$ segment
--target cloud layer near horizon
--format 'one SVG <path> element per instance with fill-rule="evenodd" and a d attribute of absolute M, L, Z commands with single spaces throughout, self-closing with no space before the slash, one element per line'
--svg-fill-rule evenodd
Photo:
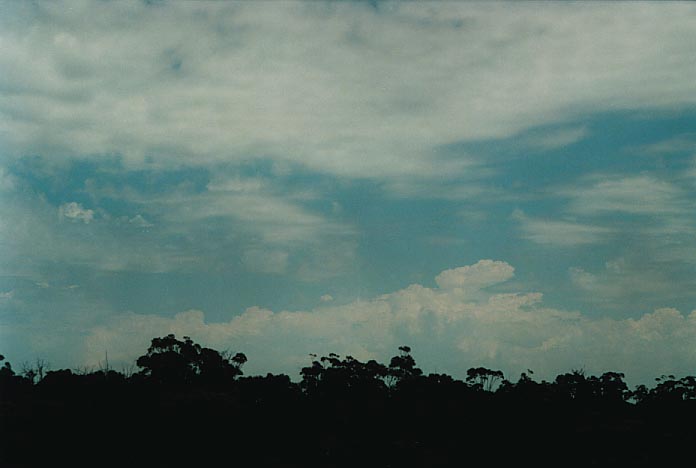
<path fill-rule="evenodd" d="M 539 377 L 549 379 L 560 373 L 580 368 L 595 373 L 613 370 L 626 372 L 628 381 L 650 383 L 655 369 L 674 374 L 693 373 L 691 365 L 696 357 L 696 313 L 685 316 L 675 309 L 660 309 L 636 319 L 587 318 L 578 313 L 543 307 L 541 294 L 533 292 L 498 292 L 513 275 L 513 268 L 505 262 L 482 260 L 475 264 L 442 272 L 437 278 L 439 288 L 429 288 L 418 284 L 369 300 L 361 300 L 342 305 L 321 306 L 309 311 L 273 311 L 253 306 L 227 322 L 208 323 L 202 310 L 189 310 L 169 317 L 128 313 L 110 317 L 105 325 L 93 328 L 84 341 L 83 358 L 85 365 L 100 362 L 106 349 L 112 361 L 129 362 L 146 349 L 151 338 L 171 333 L 190 336 L 207 346 L 245 352 L 250 359 L 247 369 L 248 373 L 284 372 L 296 377 L 300 367 L 309 363 L 309 355 L 333 352 L 362 359 L 388 360 L 400 345 L 410 344 L 420 365 L 428 372 L 447 372 L 462 378 L 469 367 L 484 365 L 502 369 L 512 379 L 530 367 Z"/>

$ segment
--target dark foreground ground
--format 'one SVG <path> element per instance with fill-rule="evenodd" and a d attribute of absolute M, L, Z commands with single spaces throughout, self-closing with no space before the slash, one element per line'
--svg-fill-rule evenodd
<path fill-rule="evenodd" d="M 332 355 L 303 370 L 301 382 L 292 382 L 288 376 L 241 377 L 242 357 L 224 358 L 222 368 L 192 363 L 176 345 L 168 351 L 147 350 L 154 361 L 140 360 L 142 371 L 128 377 L 110 370 L 78 374 L 65 370 L 45 374 L 42 379 L 18 376 L 7 365 L 0 374 L 0 467 L 90 466 L 151 467 L 185 466 L 196 467 L 423 467 L 512 466 L 696 466 L 696 407 L 694 378 L 664 378 L 652 389 L 641 387 L 629 392 L 620 374 L 610 373 L 595 377 L 573 372 L 558 376 L 554 382 L 536 382 L 525 374 L 515 383 L 488 369 L 472 369 L 466 382 L 443 375 L 423 376 L 405 347 L 389 366 Z"/>

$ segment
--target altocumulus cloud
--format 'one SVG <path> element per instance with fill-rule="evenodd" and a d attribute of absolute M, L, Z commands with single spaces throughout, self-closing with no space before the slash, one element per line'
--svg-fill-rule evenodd
<path fill-rule="evenodd" d="M 696 39 L 693 5 L 597 5 L 551 4 L 542 9 L 516 5 L 466 3 L 389 5 L 378 12 L 361 3 L 200 4 L 183 2 L 154 5 L 115 2 L 9 3 L 0 17 L 2 49 L 0 87 L 8 92 L 0 101 L 0 110 L 6 117 L 0 124 L 5 155 L 42 154 L 60 157 L 102 158 L 106 154 L 122 154 L 128 167 L 177 167 L 183 163 L 199 165 L 247 161 L 260 153 L 281 162 L 293 162 L 317 172 L 342 176 L 395 179 L 448 177 L 471 170 L 465 159 L 432 162 L 433 149 L 453 142 L 510 137 L 535 126 L 566 121 L 588 112 L 683 105 L 696 102 L 692 45 Z M 541 147 L 552 148 L 569 144 L 585 136 L 581 127 L 538 142 Z M 405 185 L 391 184 L 397 191 Z"/>
<path fill-rule="evenodd" d="M 98 363 L 106 348 L 111 359 L 127 362 L 146 349 L 150 338 L 169 333 L 188 335 L 210 346 L 244 352 L 250 357 L 247 372 L 285 372 L 296 376 L 300 366 L 309 363 L 309 354 L 335 352 L 363 359 L 373 358 L 387 360 L 401 343 L 411 345 L 420 364 L 428 371 L 448 372 L 461 377 L 470 366 L 485 365 L 502 369 L 512 378 L 525 369 L 532 368 L 543 378 L 551 378 L 558 373 L 581 367 L 592 373 L 613 370 L 625 371 L 630 382 L 647 382 L 660 373 L 688 374 L 696 354 L 696 312 L 686 316 L 673 308 L 660 309 L 636 319 L 588 318 L 578 313 L 543 307 L 541 293 L 499 291 L 513 275 L 513 267 L 504 262 L 483 260 L 473 265 L 444 271 L 437 278 L 437 289 L 414 284 L 403 289 L 368 300 L 359 300 L 343 305 L 326 305 L 307 311 L 273 311 L 253 306 L 227 322 L 208 323 L 202 310 L 189 310 L 169 317 L 128 313 L 111 317 L 105 324 L 92 328 L 83 343 L 83 358 L 86 363 Z"/>

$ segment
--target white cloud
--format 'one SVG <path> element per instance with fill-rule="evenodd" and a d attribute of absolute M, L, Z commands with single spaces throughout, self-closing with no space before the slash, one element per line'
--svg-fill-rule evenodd
<path fill-rule="evenodd" d="M 147 221 L 142 215 L 138 214 L 137 215 L 129 219 L 128 220 L 129 223 L 137 227 L 143 228 L 147 228 L 155 226 L 151 222 Z"/>
<path fill-rule="evenodd" d="M 615 255 L 633 256 L 639 250 L 643 265 L 656 269 L 662 269 L 666 272 L 675 271 L 682 263 L 693 263 L 696 259 L 691 251 L 696 227 L 692 214 L 696 206 L 689 192 L 682 185 L 681 175 L 669 180 L 645 173 L 628 175 L 608 174 L 596 174 L 582 178 L 571 187 L 557 189 L 553 193 L 561 199 L 567 199 L 562 211 L 564 219 L 538 219 L 529 217 L 517 209 L 512 218 L 517 220 L 524 237 L 538 243 L 565 246 L 614 242 Z"/>
<path fill-rule="evenodd" d="M 676 185 L 649 175 L 637 175 L 635 176 L 596 176 L 586 185 L 562 191 L 561 194 L 570 197 L 569 210 L 574 213 L 586 216 L 619 213 L 646 215 L 654 215 L 677 214 L 684 211 L 685 205 L 683 200 L 684 192 Z"/>
<path fill-rule="evenodd" d="M 587 272 L 583 269 L 578 267 L 571 267 L 569 271 L 572 283 L 583 289 L 591 291 L 597 293 L 597 288 L 602 286 L 596 275 Z"/>
<path fill-rule="evenodd" d="M 448 372 L 463 378 L 468 367 L 482 365 L 501 368 L 512 378 L 531 367 L 540 378 L 552 378 L 558 373 L 582 366 L 592 373 L 613 370 L 625 371 L 632 382 L 649 382 L 656 374 L 690 372 L 696 353 L 696 313 L 686 316 L 673 309 L 660 309 L 636 319 L 589 318 L 578 313 L 547 308 L 542 305 L 540 293 L 485 293 L 480 289 L 511 277 L 512 267 L 505 263 L 486 260 L 470 266 L 445 271 L 439 277 L 446 287 L 431 289 L 417 284 L 370 300 L 360 300 L 341 306 L 323 305 L 311 311 L 273 311 L 253 306 L 227 322 L 209 323 L 202 311 L 187 311 L 168 317 L 127 313 L 113 317 L 102 325 L 91 329 L 84 343 L 84 359 L 88 362 L 99 360 L 106 348 L 114 360 L 129 360 L 145 350 L 150 338 L 169 333 L 188 335 L 210 346 L 244 352 L 249 356 L 248 372 L 287 372 L 294 376 L 309 362 L 308 353 L 330 353 L 350 354 L 360 359 L 374 358 L 386 361 L 402 343 L 412 345 L 417 361 L 429 372 Z M 448 288 L 453 275 L 458 289 Z"/>
<path fill-rule="evenodd" d="M 668 139 L 649 144 L 644 145 L 637 148 L 638 153 L 655 156 L 662 156 L 671 155 L 675 153 L 687 153 L 696 154 L 696 134 L 692 133 L 688 133 L 675 136 Z"/>
<path fill-rule="evenodd" d="M 2 269 L 5 274 L 43 277 L 44 266 L 51 263 L 66 266 L 84 266 L 103 271 L 135 271 L 156 272 L 186 270 L 201 266 L 207 254 L 198 252 L 193 244 L 185 239 L 173 239 L 148 233 L 141 229 L 132 229 L 131 224 L 107 216 L 99 218 L 99 222 L 90 222 L 96 218 L 94 211 L 74 202 L 65 204 L 58 208 L 59 216 L 55 215 L 57 209 L 40 196 L 25 196 L 1 200 L 0 217 L 3 221 L 0 225 L 0 256 L 3 260 Z"/>
<path fill-rule="evenodd" d="M 320 301 L 323 302 L 330 302 L 334 300 L 333 296 L 329 294 L 325 294 L 320 297 Z"/>
<path fill-rule="evenodd" d="M 43 264 L 57 262 L 63 265 L 78 265 L 105 271 L 138 271 L 151 272 L 232 270 L 245 268 L 261 273 L 280 273 L 295 270 L 300 278 L 336 276 L 354 262 L 356 229 L 350 225 L 307 207 L 306 195 L 272 187 L 251 178 L 217 176 L 205 191 L 193 190 L 189 185 L 166 187 L 154 194 L 124 184 L 121 191 L 93 180 L 84 185 L 93 202 L 90 209 L 77 202 L 66 203 L 56 208 L 43 195 L 13 194 L 2 198 L 0 205 L 0 254 L 4 261 L 3 269 L 8 275 L 31 269 L 39 274 Z M 100 208 L 115 198 L 133 207 L 129 215 L 115 216 Z M 294 255 L 303 260 L 292 263 Z"/>
<path fill-rule="evenodd" d="M 508 137 L 531 127 L 571 119 L 590 112 L 692 104 L 696 99 L 695 67 L 691 45 L 696 39 L 696 7 L 689 4 L 654 5 L 562 4 L 544 6 L 487 4 L 397 5 L 379 13 L 357 4 L 204 4 L 174 3 L 152 7 L 142 4 L 72 2 L 43 5 L 13 5 L 5 9 L 2 21 L 0 95 L 0 135 L 7 155 L 40 154 L 88 157 L 123 153 L 127 165 L 155 167 L 247 161 L 258 155 L 305 165 L 313 170 L 350 177 L 390 178 L 411 177 L 446 177 L 471 170 L 464 161 L 432 163 L 432 148 L 453 142 Z M 568 133 L 553 144 L 572 139 Z"/>
<path fill-rule="evenodd" d="M 85 209 L 80 203 L 74 202 L 70 202 L 64 204 L 59 207 L 59 215 L 61 218 L 65 218 L 76 221 L 81 221 L 88 225 L 94 218 L 94 211 L 90 209 Z"/>
<path fill-rule="evenodd" d="M 589 224 L 585 224 L 572 221 L 554 220 L 536 218 L 527 216 L 521 210 L 516 210 L 513 214 L 513 218 L 519 222 L 523 237 L 533 242 L 544 245 L 553 246 L 568 247 L 599 243 L 607 241 L 613 233 L 613 229 Z"/>
<path fill-rule="evenodd" d="M 532 147 L 544 150 L 552 150 L 568 146 L 577 142 L 588 136 L 588 130 L 584 127 L 579 127 L 556 130 L 542 135 L 531 137 L 525 142 Z"/>
<path fill-rule="evenodd" d="M 619 308 L 626 304 L 644 304 L 659 297 L 676 297 L 684 286 L 672 280 L 669 270 L 645 260 L 646 254 L 642 258 L 627 259 L 620 258 L 606 262 L 603 269 L 588 271 L 579 267 L 572 267 L 568 270 L 571 283 L 585 294 L 586 301 L 590 303 Z"/>
<path fill-rule="evenodd" d="M 14 290 L 8 290 L 10 291 L 0 292 L 0 300 L 5 299 L 12 299 L 14 296 Z"/>
<path fill-rule="evenodd" d="M 514 275 L 514 268 L 504 262 L 488 260 L 482 260 L 475 264 L 444 271 L 434 278 L 438 286 L 442 289 L 479 289 L 506 281 Z"/>

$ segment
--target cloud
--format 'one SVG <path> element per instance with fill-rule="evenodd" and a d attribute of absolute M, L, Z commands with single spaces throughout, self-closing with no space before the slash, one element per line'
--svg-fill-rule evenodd
<path fill-rule="evenodd" d="M 85 209 L 80 203 L 74 202 L 70 202 L 64 204 L 59 207 L 59 216 L 62 218 L 66 218 L 70 220 L 77 221 L 81 221 L 88 225 L 94 218 L 94 211 L 90 209 Z"/>
<path fill-rule="evenodd" d="M 334 300 L 333 296 L 329 294 L 325 294 L 320 297 L 320 301 L 323 302 L 330 302 Z"/>
<path fill-rule="evenodd" d="M 177 4 L 156 5 L 89 2 L 64 4 L 59 2 L 46 5 L 11 5 L 4 9 L 1 68 L 6 71 L 0 79 L 1 136 L 6 155 L 46 154 L 54 158 L 96 158 L 117 154 L 133 167 L 178 167 L 181 163 L 211 166 L 220 162 L 241 163 L 262 155 L 277 162 L 299 164 L 314 171 L 346 177 L 398 180 L 412 178 L 436 179 L 474 171 L 463 156 L 459 161 L 433 160 L 433 148 L 453 142 L 510 137 L 535 126 L 570 120 L 584 114 L 620 109 L 666 107 L 696 102 L 696 70 L 689 45 L 696 40 L 694 5 L 684 4 L 656 5 L 645 3 L 630 9 L 608 4 L 585 5 L 559 4 L 540 9 L 524 4 L 513 7 L 493 4 L 402 5 L 378 12 L 354 4 Z M 577 131 L 550 137 L 545 145 L 558 145 L 577 137 Z"/>
<path fill-rule="evenodd" d="M 565 247 L 569 247 L 606 242 L 612 235 L 614 230 L 611 228 L 569 221 L 541 219 L 527 216 L 520 209 L 513 212 L 512 218 L 519 222 L 523 237 L 538 244 L 550 246 Z"/>
<path fill-rule="evenodd" d="M 675 300 L 680 294 L 680 285 L 672 276 L 672 272 L 644 258 L 636 258 L 626 259 L 622 257 L 605 262 L 603 268 L 588 271 L 579 267 L 571 267 L 568 271 L 572 285 L 585 293 L 586 302 L 605 307 L 619 308 L 626 303 L 633 304 L 643 304 L 654 303 L 656 298 L 671 297 Z"/>
<path fill-rule="evenodd" d="M 356 229 L 333 213 L 317 211 L 313 195 L 284 185 L 279 180 L 272 184 L 256 177 L 242 177 L 235 171 L 229 176 L 222 171 L 210 176 L 209 182 L 196 185 L 190 180 L 198 174 L 184 173 L 182 182 L 168 172 L 146 171 L 135 173 L 117 170 L 106 177 L 98 173 L 86 179 L 84 191 L 74 191 L 75 195 L 91 197 L 90 207 L 74 201 L 55 206 L 51 186 L 16 177 L 17 183 L 31 189 L 10 191 L 0 202 L 0 247 L 6 273 L 42 275 L 50 265 L 77 266 L 103 271 L 173 272 L 246 270 L 276 274 L 294 270 L 301 279 L 310 276 L 309 267 L 321 277 L 338 275 L 354 262 Z M 56 172 L 56 179 L 65 180 L 71 175 L 64 170 Z M 162 183 L 138 183 L 143 178 Z"/>
<path fill-rule="evenodd" d="M 504 262 L 486 260 L 482 260 L 472 266 L 466 266 L 444 271 L 434 278 L 440 289 L 470 289 L 472 288 L 476 290 L 503 282 L 511 278 L 514 273 L 514 269 L 508 264 Z"/>
<path fill-rule="evenodd" d="M 668 139 L 645 145 L 636 148 L 639 153 L 654 156 L 659 156 L 672 155 L 676 153 L 687 153 L 696 154 L 696 134 L 692 133 L 688 133 L 675 136 Z"/>
<path fill-rule="evenodd" d="M 3 260 L 2 272 L 9 275 L 28 275 L 32 277 L 43 277 L 53 264 L 65 267 L 86 267 L 100 271 L 130 271 L 157 272 L 190 270 L 201 266 L 203 255 L 186 239 L 174 239 L 143 229 L 133 229 L 134 225 L 106 215 L 97 218 L 94 210 L 87 209 L 77 202 L 70 202 L 57 207 L 52 205 L 42 196 L 20 196 L 6 197 L 0 204 L 0 215 L 4 222 L 0 224 L 0 256 Z"/>
<path fill-rule="evenodd" d="M 10 291 L 0 292 L 0 300 L 5 299 L 12 299 L 14 296 L 14 290 L 8 290 Z"/>
<path fill-rule="evenodd" d="M 568 146 L 577 142 L 588 136 L 589 133 L 586 127 L 578 127 L 576 128 L 568 128 L 556 130 L 542 135 L 531 137 L 526 140 L 526 144 L 534 148 L 545 150 L 552 150 Z"/>
<path fill-rule="evenodd" d="M 641 263 L 649 268 L 675 271 L 682 262 L 692 263 L 696 258 L 691 252 L 696 225 L 691 214 L 696 206 L 690 192 L 684 185 L 684 176 L 689 174 L 688 170 L 679 172 L 670 179 L 645 173 L 624 175 L 612 174 L 597 174 L 583 177 L 572 186 L 552 191 L 553 195 L 566 202 L 561 211 L 566 219 L 558 220 L 539 220 L 531 218 L 518 210 L 512 216 L 518 220 L 525 237 L 536 242 L 563 245 L 592 244 L 613 242 L 617 255 L 633 256 L 632 251 L 640 251 Z"/>
<path fill-rule="evenodd" d="M 569 210 L 574 213 L 587 216 L 620 213 L 640 215 L 657 215 L 674 214 L 683 212 L 686 206 L 683 200 L 684 191 L 677 186 L 669 182 L 650 175 L 633 175 L 629 176 L 596 176 L 586 185 L 564 191 L 560 194 L 570 197 Z"/>
<path fill-rule="evenodd" d="M 152 227 L 155 225 L 145 219 L 142 215 L 138 214 L 137 215 L 129 219 L 128 220 L 129 223 L 135 226 L 142 228 L 147 228 Z"/>
<path fill-rule="evenodd" d="M 114 360 L 127 361 L 146 348 L 150 338 L 169 333 L 188 335 L 210 346 L 244 352 L 249 356 L 248 372 L 287 372 L 296 377 L 300 367 L 309 363 L 309 354 L 335 352 L 363 359 L 373 358 L 387 360 L 400 344 L 412 345 L 417 360 L 427 371 L 449 372 L 463 378 L 468 367 L 482 365 L 503 369 L 510 378 L 531 367 L 540 378 L 552 378 L 558 373 L 581 367 L 593 373 L 611 370 L 625 371 L 632 382 L 649 382 L 656 374 L 690 372 L 696 352 L 692 344 L 696 336 L 696 313 L 686 316 L 673 309 L 660 309 L 636 319 L 590 318 L 577 313 L 543 307 L 541 294 L 533 292 L 484 292 L 486 286 L 504 281 L 512 276 L 513 267 L 501 261 L 482 260 L 476 264 L 444 271 L 438 276 L 441 287 L 432 289 L 417 284 L 368 300 L 358 300 L 345 305 L 324 305 L 309 311 L 274 311 L 254 306 L 225 322 L 207 323 L 203 311 L 191 310 L 168 317 L 128 313 L 115 316 L 89 331 L 83 343 L 83 360 L 95 363 L 107 348 Z"/>

